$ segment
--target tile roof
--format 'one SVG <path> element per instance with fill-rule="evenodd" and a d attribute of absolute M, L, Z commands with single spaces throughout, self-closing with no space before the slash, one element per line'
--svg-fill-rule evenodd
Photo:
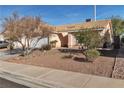
<path fill-rule="evenodd" d="M 109 25 L 107 24 L 111 22 L 111 20 L 97 20 L 99 21 L 94 21 L 88 22 L 77 24 L 69 24 L 65 25 L 55 26 L 55 31 L 69 31 L 82 29 L 91 28 L 106 28 L 107 25 Z"/>
<path fill-rule="evenodd" d="M 111 20 L 98 20 L 96 21 L 87 22 L 76 24 L 69 24 L 57 26 L 53 26 L 45 24 L 47 25 L 44 26 L 51 28 L 52 28 L 53 32 L 54 31 L 60 32 L 59 31 L 61 32 L 62 31 L 71 31 L 83 29 L 90 28 L 104 28 L 109 24 L 107 23 L 111 23 Z M 3 35 L 8 33 L 8 31 L 5 31 L 0 34 L 4 34 Z M 39 33 L 39 30 L 37 30 L 36 33 Z"/>

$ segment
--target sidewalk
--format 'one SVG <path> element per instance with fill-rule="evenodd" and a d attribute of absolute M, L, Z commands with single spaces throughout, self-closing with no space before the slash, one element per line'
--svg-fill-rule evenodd
<path fill-rule="evenodd" d="M 4 78 L 11 81 L 21 84 L 26 86 L 36 88 L 34 87 L 47 88 L 66 88 L 85 88 L 93 87 L 96 88 L 102 88 L 107 87 L 105 88 L 114 87 L 124 87 L 124 80 L 114 79 L 103 77 L 96 76 L 84 74 L 74 72 L 58 70 L 49 68 L 40 67 L 28 65 L 12 63 L 1 61 L 0 62 L 0 77 Z"/>

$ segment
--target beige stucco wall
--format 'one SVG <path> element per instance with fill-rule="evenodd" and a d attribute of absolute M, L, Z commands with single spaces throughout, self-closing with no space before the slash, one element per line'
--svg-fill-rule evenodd
<path fill-rule="evenodd" d="M 113 35 L 112 30 L 110 24 L 108 24 L 107 28 L 110 30 L 108 31 L 110 35 L 110 42 L 114 42 L 113 41 L 112 33 Z"/>
<path fill-rule="evenodd" d="M 61 47 L 61 42 L 58 35 L 56 34 L 51 34 L 50 38 L 49 36 L 50 42 L 56 40 L 57 40 L 56 47 Z"/>
<path fill-rule="evenodd" d="M 109 42 L 113 42 L 112 33 L 110 26 L 110 24 L 108 24 L 104 30 L 100 32 L 100 36 L 104 37 L 106 32 L 108 31 L 109 35 Z"/>
<path fill-rule="evenodd" d="M 76 39 L 74 35 L 70 33 L 69 35 L 68 33 L 68 47 L 72 47 L 76 45 L 77 43 Z"/>
<path fill-rule="evenodd" d="M 69 32 L 62 32 L 63 37 L 64 37 L 69 34 L 67 33 Z"/>
<path fill-rule="evenodd" d="M 67 43 L 68 47 L 72 47 L 72 46 L 75 46 L 77 44 L 75 36 L 73 36 L 73 34 L 70 33 L 70 34 L 68 32 L 61 32 L 61 33 L 53 34 L 50 36 L 50 41 L 54 41 L 54 40 L 57 40 L 56 46 L 58 48 L 58 47 L 61 47 L 61 44 L 63 42 L 63 43 Z M 63 41 L 60 40 L 60 37 L 58 36 L 58 34 L 62 34 L 63 39 L 61 38 Z M 65 38 L 66 36 L 69 38 L 66 40 L 66 38 Z M 68 42 L 68 43 L 67 42 Z"/>
<path fill-rule="evenodd" d="M 65 43 L 68 41 L 65 41 L 65 38 L 68 34 L 68 32 L 60 32 L 62 33 L 58 32 L 60 33 L 51 34 L 50 38 L 50 42 L 56 40 L 57 40 L 56 47 L 56 48 L 61 47 L 62 43 L 61 45 L 62 42 Z M 62 40 L 61 42 L 60 38 L 58 34 L 61 34 L 62 36 L 61 38 Z"/>

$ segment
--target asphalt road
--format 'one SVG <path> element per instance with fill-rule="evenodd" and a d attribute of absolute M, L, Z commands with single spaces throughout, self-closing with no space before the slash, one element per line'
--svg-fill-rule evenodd
<path fill-rule="evenodd" d="M 15 83 L 2 78 L 0 78 L 0 88 L 28 88 L 28 87 Z"/>

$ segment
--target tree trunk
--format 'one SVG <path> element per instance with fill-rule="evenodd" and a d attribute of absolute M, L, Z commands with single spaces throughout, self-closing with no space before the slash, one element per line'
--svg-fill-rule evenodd
<path fill-rule="evenodd" d="M 50 36 L 48 36 L 48 45 L 50 45 Z"/>
<path fill-rule="evenodd" d="M 30 41 L 28 37 L 27 39 L 27 44 L 26 51 L 26 55 L 28 55 L 30 50 Z"/>
<path fill-rule="evenodd" d="M 17 41 L 21 44 L 22 48 L 22 54 L 21 55 L 25 56 L 25 53 L 26 47 L 21 41 Z"/>
<path fill-rule="evenodd" d="M 25 47 L 26 46 L 22 45 L 22 50 L 25 51 Z"/>

